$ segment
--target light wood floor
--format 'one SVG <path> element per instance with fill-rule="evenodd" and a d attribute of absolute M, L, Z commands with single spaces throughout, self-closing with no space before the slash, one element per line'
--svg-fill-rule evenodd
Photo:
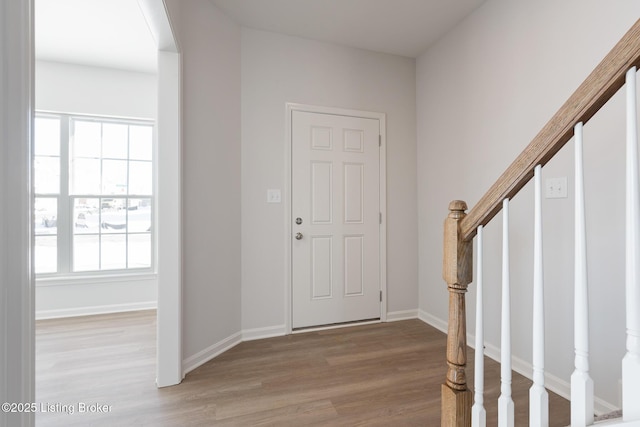
<path fill-rule="evenodd" d="M 253 425 L 296 426 L 319 425 L 440 426 L 440 388 L 445 372 L 445 335 L 420 321 L 413 320 L 306 333 L 243 343 L 188 374 L 181 385 L 160 389 L 155 388 L 155 311 L 140 312 L 43 321 L 37 321 L 37 401 L 43 404 L 65 405 L 74 409 L 74 414 L 49 412 L 36 414 L 36 426 L 166 426 Z M 496 404 L 499 393 L 499 365 L 487 359 L 485 384 L 488 425 L 496 425 Z M 516 426 L 528 425 L 527 395 L 530 382 L 514 372 L 513 393 L 516 410 Z M 551 426 L 569 425 L 569 402 L 553 394 L 550 398 Z M 78 402 L 111 406 L 109 413 L 78 413 Z M 469 378 L 473 378 L 473 369 L 468 368 Z M 473 351 L 467 356 L 473 361 Z"/>

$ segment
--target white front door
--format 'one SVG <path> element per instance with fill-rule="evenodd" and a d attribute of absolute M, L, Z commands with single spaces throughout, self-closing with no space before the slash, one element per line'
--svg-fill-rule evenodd
<path fill-rule="evenodd" d="M 380 256 L 380 150 L 379 145 L 380 123 L 378 119 L 355 117 L 331 114 L 292 111 L 292 195 L 291 199 L 292 277 L 292 327 L 298 328 L 380 318 L 381 307 Z"/>

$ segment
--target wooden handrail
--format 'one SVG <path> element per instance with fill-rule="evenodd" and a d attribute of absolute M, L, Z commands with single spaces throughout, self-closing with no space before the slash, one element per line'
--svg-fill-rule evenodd
<path fill-rule="evenodd" d="M 472 240 L 481 224 L 485 226 L 502 208 L 503 199 L 514 197 L 533 176 L 536 165 L 544 166 L 573 136 L 574 126 L 578 123 L 587 123 L 625 83 L 625 75 L 631 67 L 640 67 L 640 20 L 638 20 L 579 87 L 473 208 L 469 213 L 465 214 L 467 206 L 464 201 L 452 201 L 449 207 L 450 211 L 444 226 L 444 244 L 443 277 L 447 283 L 449 294 L 449 319 L 447 341 L 447 371 L 446 380 L 442 387 L 442 427 L 471 427 L 471 394 L 466 381 L 466 319 L 465 294 L 472 279 Z"/>
<path fill-rule="evenodd" d="M 598 65 L 523 151 L 469 212 L 460 224 L 462 240 L 469 240 L 474 237 L 478 226 L 485 226 L 500 210 L 504 199 L 513 197 L 522 189 L 533 176 L 535 166 L 539 164 L 543 166 L 573 137 L 573 126 L 580 122 L 586 123 L 624 84 L 626 71 L 634 66 L 640 67 L 640 19 L 632 27 Z"/>

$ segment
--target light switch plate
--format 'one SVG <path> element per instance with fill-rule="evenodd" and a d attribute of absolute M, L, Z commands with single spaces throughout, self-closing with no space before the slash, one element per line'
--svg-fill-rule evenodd
<path fill-rule="evenodd" d="M 558 177 L 556 178 L 547 178 L 545 184 L 545 194 L 546 198 L 568 198 L 567 181 L 567 177 Z"/>
<path fill-rule="evenodd" d="M 280 189 L 268 189 L 267 192 L 267 203 L 281 203 L 281 193 Z"/>

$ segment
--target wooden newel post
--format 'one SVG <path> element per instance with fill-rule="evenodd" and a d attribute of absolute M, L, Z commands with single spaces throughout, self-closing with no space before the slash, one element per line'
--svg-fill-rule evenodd
<path fill-rule="evenodd" d="M 472 393 L 467 387 L 465 370 L 467 357 L 465 295 L 468 285 L 472 280 L 472 241 L 462 241 L 459 222 L 464 218 L 467 207 L 466 202 L 457 200 L 451 202 L 449 206 L 450 212 L 444 223 L 444 244 L 443 277 L 447 284 L 449 293 L 449 312 L 447 346 L 447 362 L 448 368 L 445 382 L 442 386 L 442 396 L 441 427 L 470 427 L 471 423 Z"/>

